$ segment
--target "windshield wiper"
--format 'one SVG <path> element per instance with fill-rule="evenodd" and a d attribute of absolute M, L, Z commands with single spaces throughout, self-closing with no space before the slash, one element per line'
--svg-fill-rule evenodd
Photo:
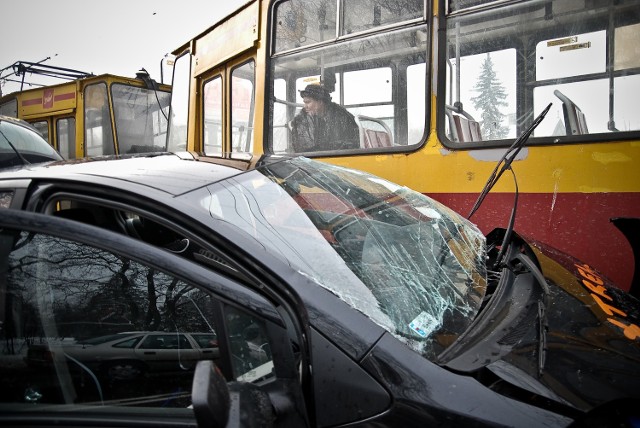
<path fill-rule="evenodd" d="M 533 122 L 514 142 L 506 151 L 500 159 L 491 174 L 468 216 L 467 219 L 471 218 L 481 205 L 487 195 L 495 185 L 505 171 L 509 170 L 513 177 L 515 185 L 514 198 L 514 203 L 509 221 L 500 249 L 495 265 L 502 264 L 502 260 L 514 226 L 516 211 L 518 200 L 518 187 L 516 177 L 512 168 L 512 164 L 516 157 L 524 146 L 532 133 L 545 117 L 552 105 L 550 102 L 547 107 L 537 116 Z"/>
<path fill-rule="evenodd" d="M 548 327 L 546 315 L 546 310 L 547 298 L 550 291 L 543 274 L 531 258 L 527 255 L 519 252 L 514 257 L 514 259 L 522 263 L 533 276 L 535 281 L 539 284 L 544 294 L 538 300 L 538 376 L 542 376 L 546 358 L 546 335 Z"/>
<path fill-rule="evenodd" d="M 24 165 L 29 165 L 31 164 L 16 148 L 2 131 L 0 131 L 0 133 L 4 138 L 7 142 L 8 144 L 15 153 L 22 163 Z"/>

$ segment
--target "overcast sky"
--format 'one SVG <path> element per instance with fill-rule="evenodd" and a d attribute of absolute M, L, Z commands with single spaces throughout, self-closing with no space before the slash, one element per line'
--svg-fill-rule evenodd
<path fill-rule="evenodd" d="M 16 1 L 0 0 L 0 70 L 18 61 L 38 62 L 50 57 L 43 64 L 99 74 L 106 73 L 134 77 L 138 70 L 145 68 L 155 80 L 160 81 L 160 62 L 164 56 L 247 2 L 247 0 L 115 0 L 104 2 L 89 0 L 22 0 Z M 27 74 L 25 80 L 48 84 L 65 82 Z M 20 83 L 1 82 L 3 95 L 20 89 Z M 171 78 L 165 70 L 164 79 L 167 83 Z M 0 75 L 6 78 L 8 69 Z M 17 81 L 21 77 L 10 76 Z"/>

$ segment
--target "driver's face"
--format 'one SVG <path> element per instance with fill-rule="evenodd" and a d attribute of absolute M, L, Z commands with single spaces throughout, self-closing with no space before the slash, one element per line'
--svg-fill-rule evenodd
<path fill-rule="evenodd" d="M 310 97 L 303 97 L 304 108 L 307 113 L 311 115 L 321 115 L 324 110 L 324 102 L 315 99 Z"/>

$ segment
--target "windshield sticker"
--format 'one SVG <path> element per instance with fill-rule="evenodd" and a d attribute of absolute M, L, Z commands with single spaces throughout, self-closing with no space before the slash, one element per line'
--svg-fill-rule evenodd
<path fill-rule="evenodd" d="M 409 324 L 409 327 L 423 338 L 427 337 L 439 326 L 439 322 L 431 315 L 423 311 Z"/>

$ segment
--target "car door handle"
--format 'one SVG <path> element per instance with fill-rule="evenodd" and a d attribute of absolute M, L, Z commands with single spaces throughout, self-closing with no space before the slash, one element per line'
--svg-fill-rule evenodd
<path fill-rule="evenodd" d="M 144 354 L 147 355 L 154 355 L 157 353 L 153 351 L 145 351 Z"/>

